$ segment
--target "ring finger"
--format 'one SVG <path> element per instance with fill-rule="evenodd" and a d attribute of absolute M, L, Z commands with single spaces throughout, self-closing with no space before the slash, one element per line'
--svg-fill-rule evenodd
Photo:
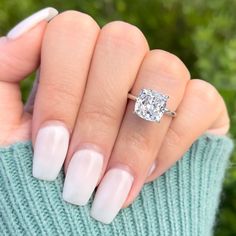
<path fill-rule="evenodd" d="M 96 193 L 91 212 L 91 215 L 96 219 L 105 223 L 110 223 L 123 205 L 128 205 L 136 197 L 145 181 L 149 170 L 154 160 L 169 126 L 171 122 L 171 118 L 166 116 L 162 118 L 160 124 L 144 120 L 133 114 L 134 105 L 133 101 L 129 101 L 126 112 L 111 156 L 106 173 L 101 182 Z M 167 103 L 170 110 L 176 110 L 183 97 L 186 85 L 190 75 L 186 67 L 176 56 L 161 50 L 154 50 L 146 55 L 132 90 L 132 94 L 137 95 L 142 88 L 150 88 L 161 93 L 168 95 L 170 98 Z"/>

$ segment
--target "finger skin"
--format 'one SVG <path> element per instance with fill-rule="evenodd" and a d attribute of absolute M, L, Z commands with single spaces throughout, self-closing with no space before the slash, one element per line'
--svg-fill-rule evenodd
<path fill-rule="evenodd" d="M 156 169 L 146 181 L 151 181 L 158 177 L 171 167 L 175 162 L 181 158 L 183 154 L 187 151 L 195 140 L 201 135 L 211 129 L 221 129 L 222 133 L 220 134 L 226 134 L 229 128 L 229 118 L 227 112 L 226 107 L 222 98 L 215 88 L 210 84 L 202 80 L 194 79 L 195 80 L 190 80 L 187 86 L 183 101 L 181 103 L 178 109 L 178 116 L 173 120 L 164 140 L 164 141 L 156 159 Z"/>
<path fill-rule="evenodd" d="M 63 122 L 68 129 L 72 131 L 84 90 L 91 58 L 96 39 L 99 32 L 99 28 L 95 21 L 88 15 L 74 11 L 68 11 L 60 14 L 51 21 L 49 23 L 44 38 L 42 48 L 40 72 L 40 81 L 35 101 L 35 105 L 34 109 L 32 137 L 34 143 L 35 137 L 40 126 L 49 121 L 57 120 Z"/>

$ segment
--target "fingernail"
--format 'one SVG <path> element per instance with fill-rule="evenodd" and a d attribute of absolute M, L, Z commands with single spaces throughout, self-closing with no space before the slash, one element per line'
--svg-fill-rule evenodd
<path fill-rule="evenodd" d="M 8 32 L 7 37 L 7 38 L 11 39 L 15 39 L 19 37 L 23 34 L 28 31 L 34 27 L 39 23 L 43 21 L 43 20 L 48 21 L 58 14 L 58 12 L 55 8 L 49 7 L 48 7 L 37 12 L 25 19 L 19 23 L 12 29 Z"/>
<path fill-rule="evenodd" d="M 125 201 L 130 191 L 134 179 L 132 175 L 128 172 L 121 169 L 115 168 L 109 170 L 105 175 L 100 183 L 93 202 L 90 215 L 95 219 L 103 223 L 108 224 L 112 222 L 112 221 L 118 213 Z"/>
<path fill-rule="evenodd" d="M 148 172 L 147 177 L 149 177 L 154 171 L 156 167 L 156 165 L 157 164 L 153 163 L 150 168 Z"/>
<path fill-rule="evenodd" d="M 0 37 L 0 43 L 5 43 L 7 40 L 7 38 L 3 36 L 4 37 Z"/>
<path fill-rule="evenodd" d="M 39 179 L 51 181 L 55 180 L 59 173 L 64 162 L 66 155 L 69 143 L 69 133 L 67 129 L 63 125 L 59 124 L 52 124 L 43 127 L 39 130 L 36 139 L 34 147 L 33 168 L 33 176 Z"/>
<path fill-rule="evenodd" d="M 94 150 L 84 149 L 85 150 L 80 150 L 75 153 L 72 158 L 69 164 L 66 175 L 63 192 L 63 199 L 68 202 L 73 204 L 80 205 L 86 205 L 96 186 L 102 171 L 103 163 L 103 155 Z"/>

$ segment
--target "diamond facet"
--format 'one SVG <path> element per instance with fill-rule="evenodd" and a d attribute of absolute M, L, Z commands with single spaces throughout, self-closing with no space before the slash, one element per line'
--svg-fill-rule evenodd
<path fill-rule="evenodd" d="M 169 97 L 168 96 L 155 91 L 151 89 L 142 89 L 139 94 L 135 103 L 134 112 L 140 117 L 144 119 L 149 121 L 160 122 L 161 119 L 165 112 L 166 106 L 167 101 Z"/>

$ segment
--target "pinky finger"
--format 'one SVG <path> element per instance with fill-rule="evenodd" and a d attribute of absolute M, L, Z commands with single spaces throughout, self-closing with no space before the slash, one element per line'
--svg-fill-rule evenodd
<path fill-rule="evenodd" d="M 224 135 L 228 132 L 229 126 L 229 118 L 225 104 L 222 98 L 215 88 L 210 84 L 202 80 L 194 79 L 189 81 L 182 101 L 177 110 L 177 117 L 173 119 L 168 131 L 157 156 L 155 168 L 146 180 L 148 182 L 153 180 L 161 175 L 183 156 L 183 155 L 190 147 L 195 140 L 204 133 L 211 133 L 219 135 Z"/>

